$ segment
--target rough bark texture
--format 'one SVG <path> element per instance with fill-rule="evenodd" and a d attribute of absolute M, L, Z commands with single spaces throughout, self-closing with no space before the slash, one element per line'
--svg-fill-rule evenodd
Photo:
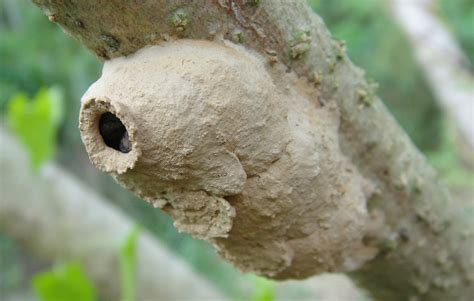
<path fill-rule="evenodd" d="M 130 54 L 149 44 L 157 44 L 176 38 L 207 39 L 223 38 L 243 45 L 259 54 L 276 66 L 271 78 L 279 85 L 278 77 L 283 78 L 281 65 L 315 87 L 313 92 L 304 96 L 315 107 L 336 105 L 340 115 L 338 138 L 341 150 L 372 185 L 375 191 L 367 202 L 371 222 L 366 226 L 374 232 L 365 236 L 366 245 L 379 248 L 379 254 L 352 275 L 379 300 L 470 300 L 474 294 L 473 221 L 468 210 L 452 200 L 445 186 L 439 183 L 435 173 L 376 97 L 372 88 L 364 79 L 363 72 L 352 64 L 345 55 L 343 43 L 333 40 L 320 19 L 311 12 L 304 1 L 122 1 L 83 1 L 35 0 L 52 21 L 56 22 L 99 56 L 106 59 Z"/>
<path fill-rule="evenodd" d="M 131 221 L 65 171 L 54 165 L 47 165 L 40 174 L 33 173 L 29 165 L 29 160 L 17 141 L 0 129 L 0 231 L 16 239 L 44 259 L 55 261 L 66 260 L 79 260 L 83 263 L 87 273 L 94 281 L 101 296 L 107 300 L 120 300 L 120 277 L 118 256 L 123 242 L 133 227 Z M 141 232 L 137 246 L 136 300 L 227 300 L 225 297 L 200 276 L 191 270 L 186 263 L 180 260 L 158 245 L 146 232 Z"/>

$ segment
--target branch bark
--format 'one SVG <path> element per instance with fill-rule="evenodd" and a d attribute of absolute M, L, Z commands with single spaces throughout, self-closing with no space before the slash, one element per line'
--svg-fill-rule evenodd
<path fill-rule="evenodd" d="M 313 14 L 304 1 L 160 1 L 149 1 L 137 3 L 116 0 L 105 3 L 94 1 L 67 2 L 56 0 L 35 0 L 52 21 L 57 23 L 100 57 L 106 59 L 130 54 L 145 46 L 176 38 L 203 39 L 223 38 L 236 42 L 266 58 L 270 65 L 283 65 L 287 71 L 291 71 L 314 88 L 305 96 L 316 107 L 336 105 L 340 115 L 338 138 L 341 149 L 373 188 L 366 204 L 370 212 L 364 242 L 378 249 L 378 256 L 350 275 L 356 279 L 377 298 L 383 300 L 469 300 L 474 293 L 474 261 L 472 252 L 474 223 L 466 206 L 453 201 L 446 187 L 438 179 L 433 170 L 403 132 L 376 96 L 373 87 L 365 81 L 363 71 L 354 66 L 346 56 L 343 43 L 333 40 L 320 18 Z M 277 68 L 273 73 L 273 81 L 285 71 Z"/>
<path fill-rule="evenodd" d="M 52 164 L 45 167 L 40 174 L 33 174 L 28 163 L 28 158 L 16 140 L 0 128 L 0 179 L 0 230 L 19 241 L 42 258 L 53 261 L 64 260 L 79 260 L 83 263 L 87 273 L 96 283 L 99 293 L 107 300 L 120 300 L 120 278 L 118 258 L 120 247 L 133 225 L 129 219 L 112 207 L 104 200 L 62 169 Z M 137 244 L 136 300 L 226 300 L 226 298 L 204 279 L 193 271 L 183 262 L 158 245 L 149 234 L 142 230 Z"/>

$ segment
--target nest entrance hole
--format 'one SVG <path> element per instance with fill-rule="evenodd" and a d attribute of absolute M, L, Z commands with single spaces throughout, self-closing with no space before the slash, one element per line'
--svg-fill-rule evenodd
<path fill-rule="evenodd" d="M 99 131 L 105 144 L 110 147 L 118 151 L 124 153 L 129 153 L 132 149 L 132 145 L 129 139 L 129 136 L 126 128 L 119 118 L 115 115 L 109 112 L 106 112 L 101 115 L 99 122 Z"/>

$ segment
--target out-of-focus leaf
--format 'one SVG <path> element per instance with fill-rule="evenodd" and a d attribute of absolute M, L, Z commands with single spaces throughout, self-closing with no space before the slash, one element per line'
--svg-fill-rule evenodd
<path fill-rule="evenodd" d="M 14 131 L 28 151 L 31 163 L 34 169 L 38 169 L 44 162 L 52 158 L 56 150 L 56 138 L 59 127 L 61 123 L 63 111 L 63 99 L 61 91 L 56 88 L 51 88 L 47 89 L 43 88 L 38 92 L 34 98 L 30 100 L 25 94 L 16 94 L 9 102 L 7 110 L 7 122 L 9 127 Z"/>
<path fill-rule="evenodd" d="M 40 273 L 34 276 L 33 281 L 33 287 L 41 301 L 93 301 L 97 300 L 96 293 L 93 283 L 89 280 L 80 264 L 76 263 L 70 263 L 65 265 L 57 266 L 49 271 Z"/>
<path fill-rule="evenodd" d="M 136 249 L 137 241 L 139 236 L 140 228 L 136 225 L 130 232 L 126 238 L 121 248 L 120 253 L 120 261 L 121 279 L 122 301 L 131 301 L 135 300 L 136 257 Z"/>
<path fill-rule="evenodd" d="M 453 32 L 464 51 L 470 62 L 471 66 L 465 65 L 465 62 L 459 62 L 468 68 L 471 67 L 474 62 L 474 11 L 474 6 L 471 0 L 459 0 L 455 1 L 449 0 L 441 0 L 437 2 L 439 6 L 439 13 L 444 17 L 447 24 Z"/>
<path fill-rule="evenodd" d="M 252 301 L 274 301 L 275 299 L 275 286 L 273 281 L 260 277 L 255 277 L 254 284 L 255 282 L 255 294 L 253 298 L 252 297 Z"/>

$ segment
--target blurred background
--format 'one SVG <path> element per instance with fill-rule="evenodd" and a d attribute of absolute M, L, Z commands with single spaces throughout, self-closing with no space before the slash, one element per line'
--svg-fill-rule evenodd
<path fill-rule="evenodd" d="M 194 239 L 175 230 L 169 217 L 118 186 L 111 177 L 96 170 L 90 163 L 80 138 L 78 128 L 79 100 L 89 85 L 100 76 L 101 62 L 53 23 L 33 4 L 26 0 L 0 0 L 0 142 L 1 147 L 0 172 L 0 204 L 12 193 L 31 215 L 39 229 L 49 221 L 36 220 L 33 203 L 46 208 L 52 199 L 74 194 L 49 194 L 47 184 L 39 179 L 46 177 L 70 177 L 69 185 L 77 185 L 91 190 L 84 197 L 91 195 L 108 204 L 107 208 L 116 212 L 130 225 L 137 224 L 140 230 L 132 226 L 116 249 L 122 282 L 115 287 L 122 299 L 128 294 L 133 299 L 136 247 L 141 247 L 136 238 L 137 233 L 145 233 L 158 248 L 187 267 L 182 273 L 198 278 L 230 300 L 272 301 L 277 300 L 368 300 L 343 276 L 330 276 L 298 282 L 279 284 L 239 272 L 219 258 L 208 244 Z M 310 0 L 310 4 L 313 10 L 322 17 L 335 38 L 346 41 L 348 53 L 354 63 L 365 70 L 368 79 L 379 84 L 378 93 L 397 120 L 461 201 L 472 201 L 474 193 L 474 162 L 473 149 L 459 127 L 456 116 L 447 110 L 428 68 L 416 55 L 416 49 L 422 41 L 414 41 L 394 12 L 394 6 L 387 0 Z M 0 300 L 60 300 L 69 293 L 81 297 L 75 300 L 104 300 L 114 294 L 102 289 L 97 277 L 89 277 L 87 266 L 78 250 L 64 253 L 54 251 L 53 240 L 41 248 L 29 242 L 25 229 L 18 229 L 8 223 L 15 220 L 21 222 L 21 217 L 11 217 L 12 207 L 8 207 L 10 220 L 4 216 L 0 224 Z M 474 6 L 471 0 L 432 0 L 424 9 L 437 20 L 452 38 L 457 53 L 444 52 L 450 68 L 459 74 L 468 95 L 473 96 L 474 24 Z M 81 243 L 78 238 L 65 237 L 61 240 L 75 250 Z M 473 112 L 474 99 L 462 109 Z M 67 287 L 68 292 L 54 296 L 62 287 Z M 168 286 L 165 278 L 155 286 Z M 35 193 L 25 193 L 35 187 Z M 74 223 L 81 223 L 79 215 Z"/>

